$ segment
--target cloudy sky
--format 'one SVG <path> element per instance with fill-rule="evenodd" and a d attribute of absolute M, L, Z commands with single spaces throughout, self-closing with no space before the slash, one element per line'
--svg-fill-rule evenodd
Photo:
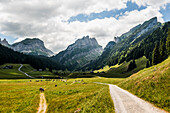
<path fill-rule="evenodd" d="M 88 35 L 97 39 L 98 43 L 104 47 L 110 41 L 114 40 L 114 36 L 119 36 L 123 33 L 128 31 L 128 30 L 136 25 L 140 24 L 149 19 L 156 16 L 158 17 L 158 21 L 163 22 L 170 21 L 170 0 L 0 0 L 0 35 L 1 39 L 6 38 L 11 43 L 17 42 L 29 37 L 30 38 L 39 38 L 45 42 L 46 47 L 50 49 L 56 53 L 65 49 L 69 45 L 79 38 Z"/>

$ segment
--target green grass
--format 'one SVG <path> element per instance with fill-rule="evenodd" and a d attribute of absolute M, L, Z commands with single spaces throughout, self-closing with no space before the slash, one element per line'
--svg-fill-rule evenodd
<path fill-rule="evenodd" d="M 54 74 L 46 70 L 42 71 L 37 71 L 32 67 L 28 64 L 23 64 L 23 67 L 20 69 L 24 72 L 25 72 L 31 76 L 37 78 L 42 78 L 40 77 L 49 78 L 53 78 L 56 76 Z"/>
<path fill-rule="evenodd" d="M 144 70 L 139 71 L 139 72 L 134 74 L 128 78 L 118 84 L 118 86 L 119 86 L 131 92 L 139 97 L 144 99 L 144 100 L 148 101 L 153 104 L 169 112 L 170 112 L 170 74 L 170 56 L 168 59 L 157 65 L 153 66 L 149 68 L 145 68 Z"/>
<path fill-rule="evenodd" d="M 7 65 L 12 65 L 13 67 L 13 69 L 0 69 L 0 79 L 26 79 L 30 78 L 28 77 L 22 73 L 18 71 L 18 68 L 22 65 L 18 64 L 3 64 L 5 65 L 1 65 L 0 68 L 5 67 Z M 57 76 L 52 73 L 46 70 L 44 71 L 37 71 L 32 67 L 28 64 L 23 64 L 23 68 L 22 66 L 21 71 L 25 72 L 31 76 L 37 78 L 43 78 L 41 77 L 48 78 L 53 78 Z"/>
<path fill-rule="evenodd" d="M 1 80 L 0 87 L 0 113 L 10 113 L 14 112 L 19 113 L 29 113 L 36 112 L 39 104 L 39 96 L 38 87 L 42 84 L 38 83 L 31 83 L 20 81 L 10 82 L 12 81 L 8 82 L 7 81 L 8 80 L 2 81 Z"/>
<path fill-rule="evenodd" d="M 47 81 L 43 80 L 42 82 L 35 82 L 36 79 L 29 83 L 29 79 L 18 79 L 16 78 L 25 77 L 25 76 L 17 70 L 20 65 L 18 64 L 12 64 L 14 67 L 14 69 L 7 70 L 3 69 L 0 69 L 0 77 L 8 79 L 0 80 L 0 112 L 4 113 L 5 112 L 27 113 L 36 112 L 38 107 L 39 101 L 39 93 L 38 89 L 41 87 L 45 88 L 45 94 L 47 101 L 48 106 L 47 111 L 49 113 L 63 113 L 68 112 L 66 113 L 71 113 L 77 110 L 77 109 L 81 109 L 81 113 L 91 113 L 89 112 L 98 113 L 114 113 L 114 107 L 109 92 L 109 87 L 106 85 L 96 84 L 93 82 L 100 82 L 104 83 L 115 84 L 131 92 L 141 98 L 169 112 L 170 112 L 170 95 L 169 97 L 170 91 L 170 58 L 159 64 L 148 68 L 142 69 L 146 66 L 146 57 L 141 58 L 136 60 L 137 68 L 130 72 L 126 73 L 120 73 L 127 70 L 128 63 L 124 62 L 123 64 L 114 66 L 108 72 L 107 68 L 103 68 L 107 72 L 103 74 L 99 74 L 104 76 L 111 77 L 115 76 L 118 77 L 126 77 L 130 75 L 128 74 L 136 73 L 131 76 L 127 78 L 110 78 L 98 77 L 98 75 L 90 73 L 74 73 L 69 75 L 70 78 L 73 77 L 77 79 L 69 79 L 67 83 L 60 81 Z M 42 75 L 53 76 L 50 72 L 46 71 L 45 72 L 33 71 L 34 69 L 30 66 L 24 63 L 23 71 L 28 73 L 29 75 L 37 77 Z M 14 76 L 17 80 L 10 80 L 7 78 L 13 78 Z M 87 77 L 85 78 L 77 78 L 75 77 Z M 55 87 L 56 83 L 59 86 Z M 75 81 L 82 81 L 80 82 L 74 82 Z M 144 70 L 139 71 L 141 69 Z M 15 73 L 17 74 L 10 74 Z M 94 78 L 87 78 L 92 77 Z"/>
<path fill-rule="evenodd" d="M 131 71 L 127 72 L 128 66 L 130 62 L 129 60 L 129 62 L 125 62 L 120 65 L 117 65 L 110 67 L 110 70 L 107 70 L 106 73 L 102 74 L 98 74 L 98 76 L 108 77 L 115 78 L 124 78 L 128 77 L 133 74 L 145 68 L 146 67 L 146 63 L 147 61 L 146 57 L 142 57 L 140 58 L 135 60 L 137 67 L 138 68 L 136 68 Z"/>
<path fill-rule="evenodd" d="M 75 111 L 79 108 L 81 109 L 81 112 L 88 113 L 90 112 L 97 113 L 105 112 L 108 113 L 114 112 L 113 104 L 109 93 L 109 90 L 108 86 L 104 85 L 100 85 L 92 83 L 84 84 L 79 83 L 75 84 L 60 85 L 56 88 L 54 86 L 48 89 L 47 90 L 45 94 L 47 99 L 48 107 L 48 112 L 51 113 L 65 113 L 69 112 L 71 113 Z"/>
<path fill-rule="evenodd" d="M 89 78 L 96 77 L 96 74 L 91 73 L 87 73 L 77 72 L 73 72 L 75 73 L 71 73 L 67 76 L 64 77 L 69 78 Z"/>
<path fill-rule="evenodd" d="M 5 65 L 0 65 L 0 74 L 0 79 L 14 79 L 14 78 L 16 79 L 29 78 L 26 76 L 22 73 L 18 71 L 18 69 L 20 66 L 20 64 L 3 64 Z M 13 69 L 1 69 L 3 67 L 7 66 L 8 65 L 12 65 L 13 67 Z"/>
<path fill-rule="evenodd" d="M 80 78 L 74 79 L 70 79 L 70 81 L 73 80 L 80 80 L 81 81 L 82 80 L 86 83 L 91 83 L 98 82 L 112 84 L 117 84 L 126 79 L 124 78 L 112 78 L 98 77 L 94 77 L 92 78 Z"/>
<path fill-rule="evenodd" d="M 0 112 L 4 113 L 6 112 L 25 113 L 29 113 L 36 112 L 39 104 L 39 88 L 41 87 L 45 88 L 45 95 L 47 102 L 48 106 L 47 111 L 49 113 L 55 113 L 59 112 L 60 113 L 73 112 L 80 108 L 82 113 L 87 113 L 91 112 L 95 113 L 99 113 L 103 112 L 108 113 L 114 113 L 114 108 L 112 100 L 109 93 L 109 88 L 107 85 L 103 85 L 92 83 L 96 81 L 102 81 L 100 80 L 105 78 L 81 78 L 77 79 L 69 79 L 67 82 L 67 86 L 65 82 L 59 81 L 47 81 L 43 80 L 42 82 L 36 82 L 33 79 L 31 83 L 29 79 L 22 80 L 24 79 L 16 80 L 0 80 Z M 75 80 L 82 80 L 82 82 L 80 82 L 74 83 Z M 106 79 L 103 81 L 107 82 L 111 82 L 110 80 Z M 55 87 L 56 83 L 59 86 Z M 87 84 L 82 84 L 85 83 Z"/>

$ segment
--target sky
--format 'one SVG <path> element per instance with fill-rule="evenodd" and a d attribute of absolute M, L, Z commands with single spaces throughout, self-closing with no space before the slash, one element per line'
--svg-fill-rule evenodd
<path fill-rule="evenodd" d="M 67 46 L 75 42 L 76 40 L 88 35 L 93 38 L 94 36 L 100 45 L 104 48 L 109 41 L 114 41 L 114 36 L 119 36 L 129 30 L 136 25 L 141 24 L 145 21 L 157 16 L 159 22 L 165 22 L 170 21 L 170 0 L 0 0 L 0 36 L 1 40 L 5 38 L 9 41 L 10 44 L 23 40 L 26 38 L 38 38 L 44 41 L 46 47 L 56 53 L 57 53 L 67 48 Z"/>

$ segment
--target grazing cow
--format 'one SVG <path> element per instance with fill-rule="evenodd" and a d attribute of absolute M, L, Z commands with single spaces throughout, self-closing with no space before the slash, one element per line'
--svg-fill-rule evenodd
<path fill-rule="evenodd" d="M 54 86 L 57 87 L 57 85 Z"/>
<path fill-rule="evenodd" d="M 44 92 L 44 88 L 40 88 L 39 90 L 40 92 Z"/>

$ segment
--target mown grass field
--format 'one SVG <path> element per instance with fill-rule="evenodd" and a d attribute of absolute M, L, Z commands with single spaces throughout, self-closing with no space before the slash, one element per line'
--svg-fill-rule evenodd
<path fill-rule="evenodd" d="M 169 112 L 170 112 L 170 56 L 168 59 L 157 65 L 147 68 L 136 73 L 131 76 L 123 81 L 122 81 L 117 85 L 131 92 L 141 98 Z"/>
<path fill-rule="evenodd" d="M 24 79 L 18 80 L 0 80 L 0 112 L 4 113 L 8 112 L 23 113 L 29 113 L 36 112 L 39 105 L 39 88 L 41 87 L 45 88 L 45 95 L 47 102 L 48 106 L 47 111 L 49 113 L 71 113 L 77 110 L 77 109 L 81 109 L 81 113 L 87 113 L 91 112 L 95 113 L 99 113 L 103 112 L 108 113 L 114 113 L 114 107 L 109 92 L 109 88 L 107 85 L 103 85 L 92 83 L 97 80 L 102 79 L 103 78 L 98 78 L 90 79 L 84 78 L 86 79 L 69 79 L 66 84 L 66 82 L 58 81 L 47 81 L 43 80 L 38 82 L 34 82 L 37 80 L 31 80 L 31 83 L 29 79 L 22 80 Z M 111 81 L 106 79 L 105 82 L 109 82 Z M 55 87 L 56 83 L 59 86 Z M 74 82 L 76 81 L 74 80 L 78 81 L 80 82 Z"/>

